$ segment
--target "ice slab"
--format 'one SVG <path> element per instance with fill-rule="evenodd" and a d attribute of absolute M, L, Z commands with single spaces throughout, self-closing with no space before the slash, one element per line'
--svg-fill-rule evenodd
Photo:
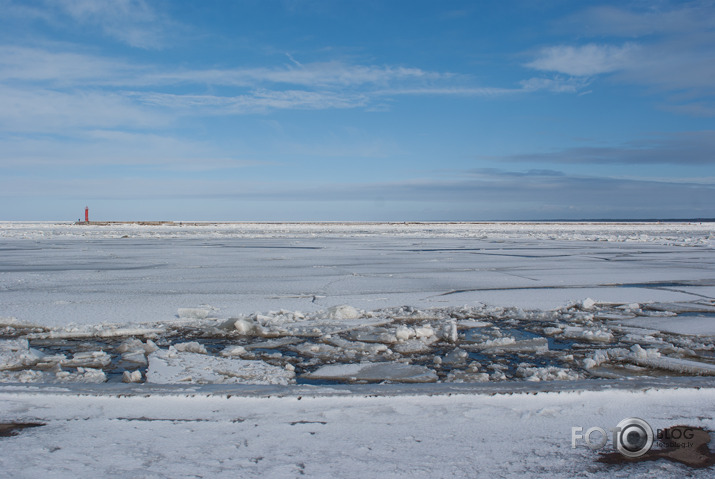
<path fill-rule="evenodd" d="M 674 317 L 663 318 L 655 317 L 642 317 L 626 320 L 618 321 L 618 324 L 642 328 L 649 330 L 656 330 L 685 335 L 706 336 L 715 336 L 715 316 L 678 316 Z"/>
<path fill-rule="evenodd" d="M 184 383 L 213 384 L 273 384 L 284 385 L 293 383 L 295 375 L 293 371 L 275 366 L 259 360 L 247 360 L 212 356 L 191 352 L 181 352 L 171 348 L 158 350 L 148 356 L 149 366 L 147 372 L 147 382 L 161 384 Z"/>
<path fill-rule="evenodd" d="M 311 373 L 304 374 L 303 377 L 308 379 L 327 380 L 356 381 L 379 382 L 385 381 L 411 383 L 425 383 L 437 381 L 438 377 L 434 371 L 423 366 L 400 363 L 360 363 L 356 364 L 340 364 L 324 366 Z"/>
<path fill-rule="evenodd" d="M 629 357 L 629 361 L 641 366 L 678 372 L 680 373 L 689 374 L 715 376 L 715 364 L 711 364 L 707 363 L 679 358 L 674 358 L 662 356 L 660 357 L 647 357 L 643 358 Z"/>
<path fill-rule="evenodd" d="M 480 350 L 486 352 L 496 352 L 500 351 L 509 352 L 544 352 L 549 350 L 548 341 L 546 338 L 540 337 L 522 340 L 516 340 L 511 337 L 504 337 L 494 340 L 489 340 L 482 343 L 466 344 L 463 346 L 471 350 Z"/>
<path fill-rule="evenodd" d="M 665 311 L 673 313 L 701 312 L 702 313 L 715 313 L 715 305 L 703 304 L 704 303 L 682 302 L 673 303 L 659 302 L 655 302 L 643 305 L 643 309 L 658 311 Z"/>
<path fill-rule="evenodd" d="M 4 340 L 0 340 L 0 370 L 7 370 L 23 368 L 36 364 L 44 355 L 38 351 L 31 349 L 26 339 L 8 339 Z"/>

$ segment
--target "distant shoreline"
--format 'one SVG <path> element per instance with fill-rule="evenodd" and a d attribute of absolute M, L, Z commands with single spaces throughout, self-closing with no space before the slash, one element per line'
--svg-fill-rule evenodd
<path fill-rule="evenodd" d="M 453 220 L 397 221 L 350 221 L 336 220 L 314 221 L 252 221 L 248 220 L 244 221 L 171 221 L 167 220 L 151 221 L 136 220 L 128 221 L 74 221 L 73 225 L 88 226 L 136 225 L 143 226 L 199 226 L 244 224 L 289 225 L 293 224 L 308 225 L 351 224 L 366 225 L 397 224 L 401 225 L 460 224 L 558 224 L 562 223 L 573 224 L 648 224 L 671 223 L 715 223 L 715 218 L 686 218 L 682 219 L 572 219 L 536 220 L 483 220 L 465 221 Z M 16 221 L 22 223 L 32 221 Z"/>

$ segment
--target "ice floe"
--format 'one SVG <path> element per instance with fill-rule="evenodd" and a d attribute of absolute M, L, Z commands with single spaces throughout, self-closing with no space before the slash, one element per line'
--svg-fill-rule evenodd
<path fill-rule="evenodd" d="M 205 317 L 134 326 L 137 336 L 116 335 L 116 331 L 129 331 L 120 325 L 107 325 L 106 330 L 73 326 L 23 334 L 21 330 L 11 330 L 22 337 L 0 340 L 0 370 L 6 371 L 1 381 L 87 381 L 91 375 L 87 370 L 102 370 L 107 381 L 192 382 L 280 383 L 324 378 L 324 367 L 339 364 L 381 365 L 362 372 L 370 372 L 369 381 L 397 381 L 396 372 L 410 366 L 429 369 L 439 382 L 460 381 L 549 380 L 632 375 L 710 375 L 715 337 L 705 334 L 714 320 L 707 312 L 691 313 L 698 303 L 709 307 L 711 302 L 693 303 L 672 309 L 689 311 L 665 317 L 652 317 L 647 303 L 602 303 L 583 300 L 549 311 L 479 305 L 425 309 L 404 306 L 370 311 L 344 306 L 307 313 L 284 310 L 257 313 L 226 319 Z M 352 381 L 344 375 L 333 375 L 331 381 Z M 384 364 L 397 364 L 398 370 L 392 371 Z M 380 379 L 377 372 L 390 373 Z M 364 374 L 356 381 L 368 380 Z"/>
<path fill-rule="evenodd" d="M 287 368 L 276 367 L 259 360 L 248 360 L 211 356 L 204 354 L 192 352 L 181 352 L 172 347 L 158 350 L 149 355 L 149 365 L 146 376 L 149 383 L 167 384 L 176 383 L 190 383 L 205 384 L 209 383 L 232 384 L 279 384 L 286 385 L 294 382 L 295 373 Z"/>
<path fill-rule="evenodd" d="M 355 381 L 378 382 L 388 381 L 393 382 L 418 383 L 435 382 L 438 378 L 434 371 L 423 366 L 395 362 L 393 363 L 358 363 L 329 365 L 321 367 L 315 371 L 302 375 L 306 379 L 325 380 Z"/>

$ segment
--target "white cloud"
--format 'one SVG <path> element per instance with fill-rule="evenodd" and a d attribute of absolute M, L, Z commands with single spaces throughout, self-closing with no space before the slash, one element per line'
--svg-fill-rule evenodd
<path fill-rule="evenodd" d="M 164 25 L 167 20 L 163 18 L 144 0 L 58 0 L 50 4 L 58 7 L 80 24 L 97 26 L 108 36 L 134 47 L 145 48 L 160 48 L 164 43 Z"/>
<path fill-rule="evenodd" d="M 671 93 L 659 106 L 666 110 L 697 116 L 715 116 L 715 35 L 715 9 L 711 1 L 665 2 L 633 2 L 623 6 L 595 6 L 565 18 L 559 24 L 563 32 L 575 33 L 580 37 L 611 37 L 613 42 L 628 38 L 630 43 L 614 44 L 561 45 L 544 48 L 526 66 L 539 70 L 586 77 L 607 73 L 613 82 L 646 87 L 644 93 Z"/>
<path fill-rule="evenodd" d="M 575 76 L 589 76 L 612 72 L 629 67 L 638 51 L 639 47 L 631 42 L 621 46 L 589 44 L 581 46 L 553 46 L 542 49 L 534 60 L 525 65 L 536 70 L 555 72 Z"/>
<path fill-rule="evenodd" d="M 105 58 L 88 54 L 69 51 L 52 51 L 45 49 L 6 45 L 0 45 L 0 81 L 9 81 L 39 83 L 50 83 L 56 87 L 86 86 L 125 83 L 130 83 L 147 68 L 129 64 L 118 59 Z"/>
<path fill-rule="evenodd" d="M 605 35 L 628 37 L 633 37 L 664 34 L 687 34 L 695 32 L 710 30 L 715 22 L 715 12 L 710 1 L 690 1 L 688 2 L 646 2 L 631 4 L 621 7 L 602 5 L 593 6 L 562 20 L 561 25 L 578 34 Z"/>
<path fill-rule="evenodd" d="M 7 132 L 45 131 L 60 134 L 79 128 L 115 128 L 119 127 L 134 128 L 147 127 L 156 128 L 168 123 L 172 120 L 168 115 L 146 108 L 120 93 L 97 91 L 56 91 L 48 89 L 20 88 L 0 86 L 0 126 Z"/>
<path fill-rule="evenodd" d="M 135 95 L 142 103 L 189 114 L 196 114 L 207 115 L 211 114 L 220 115 L 259 113 L 275 110 L 287 109 L 294 110 L 315 110 L 355 108 L 365 106 L 369 103 L 366 95 L 343 92 L 319 92 L 300 90 L 287 90 L 279 91 L 261 89 L 245 94 L 232 96 L 198 95 L 186 94 L 182 95 L 162 93 L 136 93 Z"/>
<path fill-rule="evenodd" d="M 581 91 L 590 83 L 588 79 L 580 77 L 569 77 L 565 78 L 557 77 L 555 78 L 532 78 L 519 82 L 522 86 L 523 91 L 528 92 L 543 90 L 559 93 L 576 93 Z"/>

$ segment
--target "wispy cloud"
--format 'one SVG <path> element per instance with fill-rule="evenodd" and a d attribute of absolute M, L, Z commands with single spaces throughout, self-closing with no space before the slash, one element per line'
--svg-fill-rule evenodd
<path fill-rule="evenodd" d="M 55 128 L 59 125 L 80 126 L 84 123 L 106 128 L 131 124 L 139 126 L 152 122 L 156 126 L 165 125 L 171 110 L 180 115 L 236 115 L 268 112 L 274 110 L 380 109 L 386 98 L 400 96 L 440 96 L 495 97 L 539 91 L 576 92 L 587 82 L 573 78 L 531 79 L 511 88 L 474 86 L 467 76 L 394 65 L 357 65 L 338 61 L 303 63 L 292 62 L 266 67 L 197 68 L 191 69 L 133 63 L 120 58 L 101 57 L 85 51 L 70 51 L 57 45 L 55 49 L 0 45 L 0 81 L 6 85 L 0 89 L 0 98 L 7 106 L 0 114 L 0 122 L 11 130 Z M 206 92 L 207 88 L 223 88 L 221 95 Z"/>
<path fill-rule="evenodd" d="M 58 91 L 47 89 L 8 87 L 0 85 L 0 125 L 5 132 L 44 132 L 62 135 L 74 130 L 89 128 L 158 128 L 172 121 L 171 117 L 158 111 L 144 107 L 121 93 L 91 90 L 87 91 Z"/>
<path fill-rule="evenodd" d="M 662 164 L 685 165 L 706 165 L 715 164 L 715 157 L 713 153 L 715 149 L 715 130 L 673 133 L 664 133 L 656 137 L 632 141 L 616 146 L 588 146 L 568 148 L 546 152 L 510 155 L 498 158 L 505 160 L 526 162 L 566 163 L 575 164 Z"/>
<path fill-rule="evenodd" d="M 530 68 L 576 76 L 591 76 L 620 70 L 632 64 L 639 48 L 636 44 L 628 43 L 622 46 L 592 44 L 573 46 L 563 45 L 544 48 L 539 52 L 534 60 L 525 65 Z"/>
<path fill-rule="evenodd" d="M 194 95 L 182 95 L 159 93 L 137 93 L 136 96 L 145 104 L 159 106 L 177 111 L 190 111 L 195 114 L 231 115 L 266 112 L 272 110 L 310 110 L 343 109 L 362 107 L 368 104 L 368 95 L 331 92 L 319 92 L 300 90 L 287 90 L 279 91 L 260 89 L 248 93 L 234 96 Z"/>
<path fill-rule="evenodd" d="M 169 21 L 144 0 L 114 0 L 110 1 L 96 0 L 57 0 L 49 3 L 50 6 L 55 6 L 62 12 L 84 27 L 97 27 L 106 35 L 134 47 L 145 48 L 160 48 L 166 43 L 164 26 Z"/>
<path fill-rule="evenodd" d="M 635 37 L 653 35 L 694 33 L 711 30 L 715 20 L 715 12 L 712 7 L 712 2 L 707 0 L 698 0 L 685 2 L 632 2 L 621 6 L 603 5 L 594 5 L 560 20 L 559 25 L 573 33 L 593 35 L 603 35 L 627 37 Z"/>

